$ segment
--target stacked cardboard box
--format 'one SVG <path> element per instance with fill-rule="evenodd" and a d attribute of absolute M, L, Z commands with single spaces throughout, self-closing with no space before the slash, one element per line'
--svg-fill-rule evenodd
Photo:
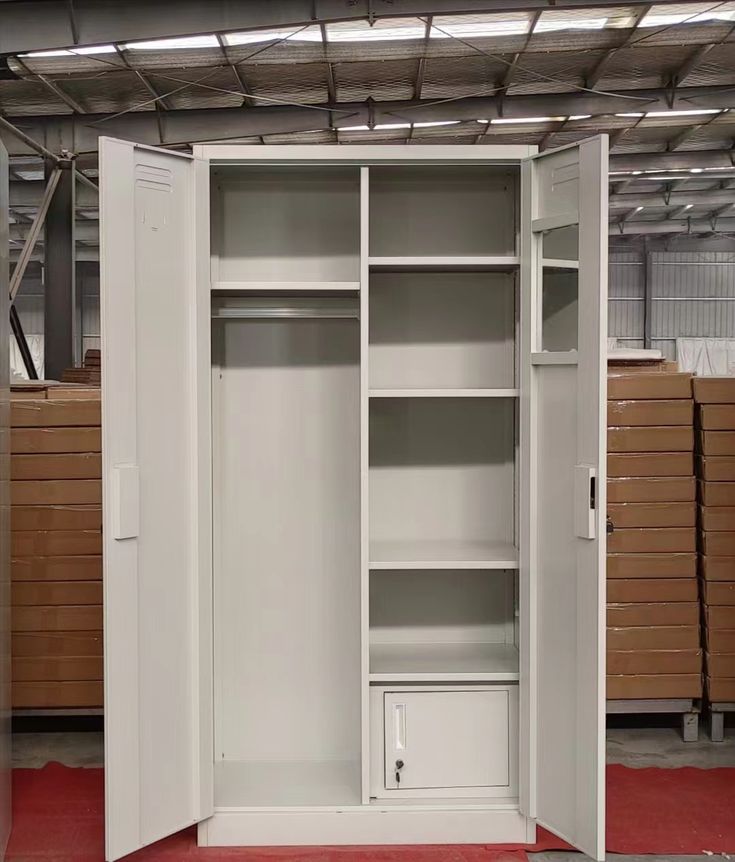
<path fill-rule="evenodd" d="M 735 703 L 735 377 L 703 377 L 694 379 L 694 393 L 696 405 L 696 452 L 699 504 L 700 583 L 704 613 L 708 696 L 711 703 Z"/>
<path fill-rule="evenodd" d="M 66 385 L 34 384 L 13 388 L 11 406 L 11 482 L 12 708 L 89 708 L 102 706 L 102 646 L 101 433 L 99 389 Z"/>
<path fill-rule="evenodd" d="M 92 386 L 99 386 L 101 381 L 101 368 L 100 351 L 97 349 L 90 349 L 86 351 L 82 367 L 76 367 L 65 369 L 62 375 L 62 381 L 69 383 L 77 383 L 86 384 Z"/>
<path fill-rule="evenodd" d="M 693 406 L 690 375 L 668 369 L 656 371 L 632 370 L 610 372 L 608 379 L 608 518 L 614 530 L 608 537 L 607 578 L 608 604 L 607 699 L 700 698 L 702 655 L 700 646 L 699 609 L 696 573 L 696 492 L 693 464 Z"/>

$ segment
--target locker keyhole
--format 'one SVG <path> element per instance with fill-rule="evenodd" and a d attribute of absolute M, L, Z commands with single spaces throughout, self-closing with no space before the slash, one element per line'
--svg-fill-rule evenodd
<path fill-rule="evenodd" d="M 400 784 L 400 771 L 404 766 L 404 761 L 399 759 L 395 763 L 395 779 L 397 784 Z"/>

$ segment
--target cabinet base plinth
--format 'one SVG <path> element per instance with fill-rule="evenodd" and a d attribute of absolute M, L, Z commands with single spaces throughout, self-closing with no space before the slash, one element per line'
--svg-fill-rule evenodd
<path fill-rule="evenodd" d="M 280 810 L 226 809 L 216 810 L 213 816 L 198 825 L 198 846 L 307 846 L 417 844 L 484 844 L 533 843 L 535 839 L 535 823 L 515 810 L 466 809 L 462 810 L 409 810 L 377 805 L 341 809 L 288 811 Z"/>

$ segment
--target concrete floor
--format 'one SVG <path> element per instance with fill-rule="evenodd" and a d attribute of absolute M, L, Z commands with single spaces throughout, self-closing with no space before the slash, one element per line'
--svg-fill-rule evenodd
<path fill-rule="evenodd" d="M 705 727 L 700 730 L 700 742 L 684 744 L 678 729 L 657 727 L 633 729 L 609 729 L 607 733 L 608 762 L 641 768 L 649 766 L 668 767 L 693 766 L 707 768 L 718 766 L 735 766 L 735 728 L 727 728 L 724 743 L 712 743 L 706 737 Z M 13 767 L 39 768 L 49 761 L 57 761 L 70 766 L 98 767 L 103 765 L 103 734 L 98 732 L 14 733 L 13 738 Z M 712 862 L 712 856 L 629 856 L 610 854 L 607 862 Z M 563 851 L 547 851 L 528 855 L 532 862 L 584 862 L 588 857 L 580 854 Z"/>

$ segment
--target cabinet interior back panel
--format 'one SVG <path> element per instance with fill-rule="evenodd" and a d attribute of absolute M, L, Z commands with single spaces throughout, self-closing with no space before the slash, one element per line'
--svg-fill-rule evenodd
<path fill-rule="evenodd" d="M 370 578 L 370 638 L 372 643 L 513 643 L 514 598 L 512 573 L 507 571 L 498 572 L 451 570 L 416 571 L 388 571 L 371 571 Z"/>
<path fill-rule="evenodd" d="M 375 256 L 440 256 L 513 255 L 515 251 L 516 221 L 516 173 L 505 167 L 471 166 L 430 166 L 383 166 L 370 168 L 370 255 Z"/>
<path fill-rule="evenodd" d="M 513 399 L 467 399 L 451 398 L 415 398 L 373 399 L 370 406 L 369 476 L 370 498 L 370 541 L 389 541 L 514 542 L 514 426 L 515 404 Z"/>
<path fill-rule="evenodd" d="M 378 388 L 514 388 L 515 282 L 512 274 L 483 272 L 454 273 L 450 272 L 408 272 L 404 273 L 376 273 L 370 277 L 369 356 L 370 387 Z"/>
<path fill-rule="evenodd" d="M 354 320 L 220 321 L 215 327 L 214 401 L 215 759 L 260 762 L 328 762 L 358 760 L 360 748 L 359 324 Z"/>
<path fill-rule="evenodd" d="M 350 281 L 359 279 L 359 168 L 334 166 L 318 167 L 293 166 L 280 168 L 246 167 L 222 169 L 213 176 L 214 194 L 212 252 L 218 258 L 218 281 Z"/>

